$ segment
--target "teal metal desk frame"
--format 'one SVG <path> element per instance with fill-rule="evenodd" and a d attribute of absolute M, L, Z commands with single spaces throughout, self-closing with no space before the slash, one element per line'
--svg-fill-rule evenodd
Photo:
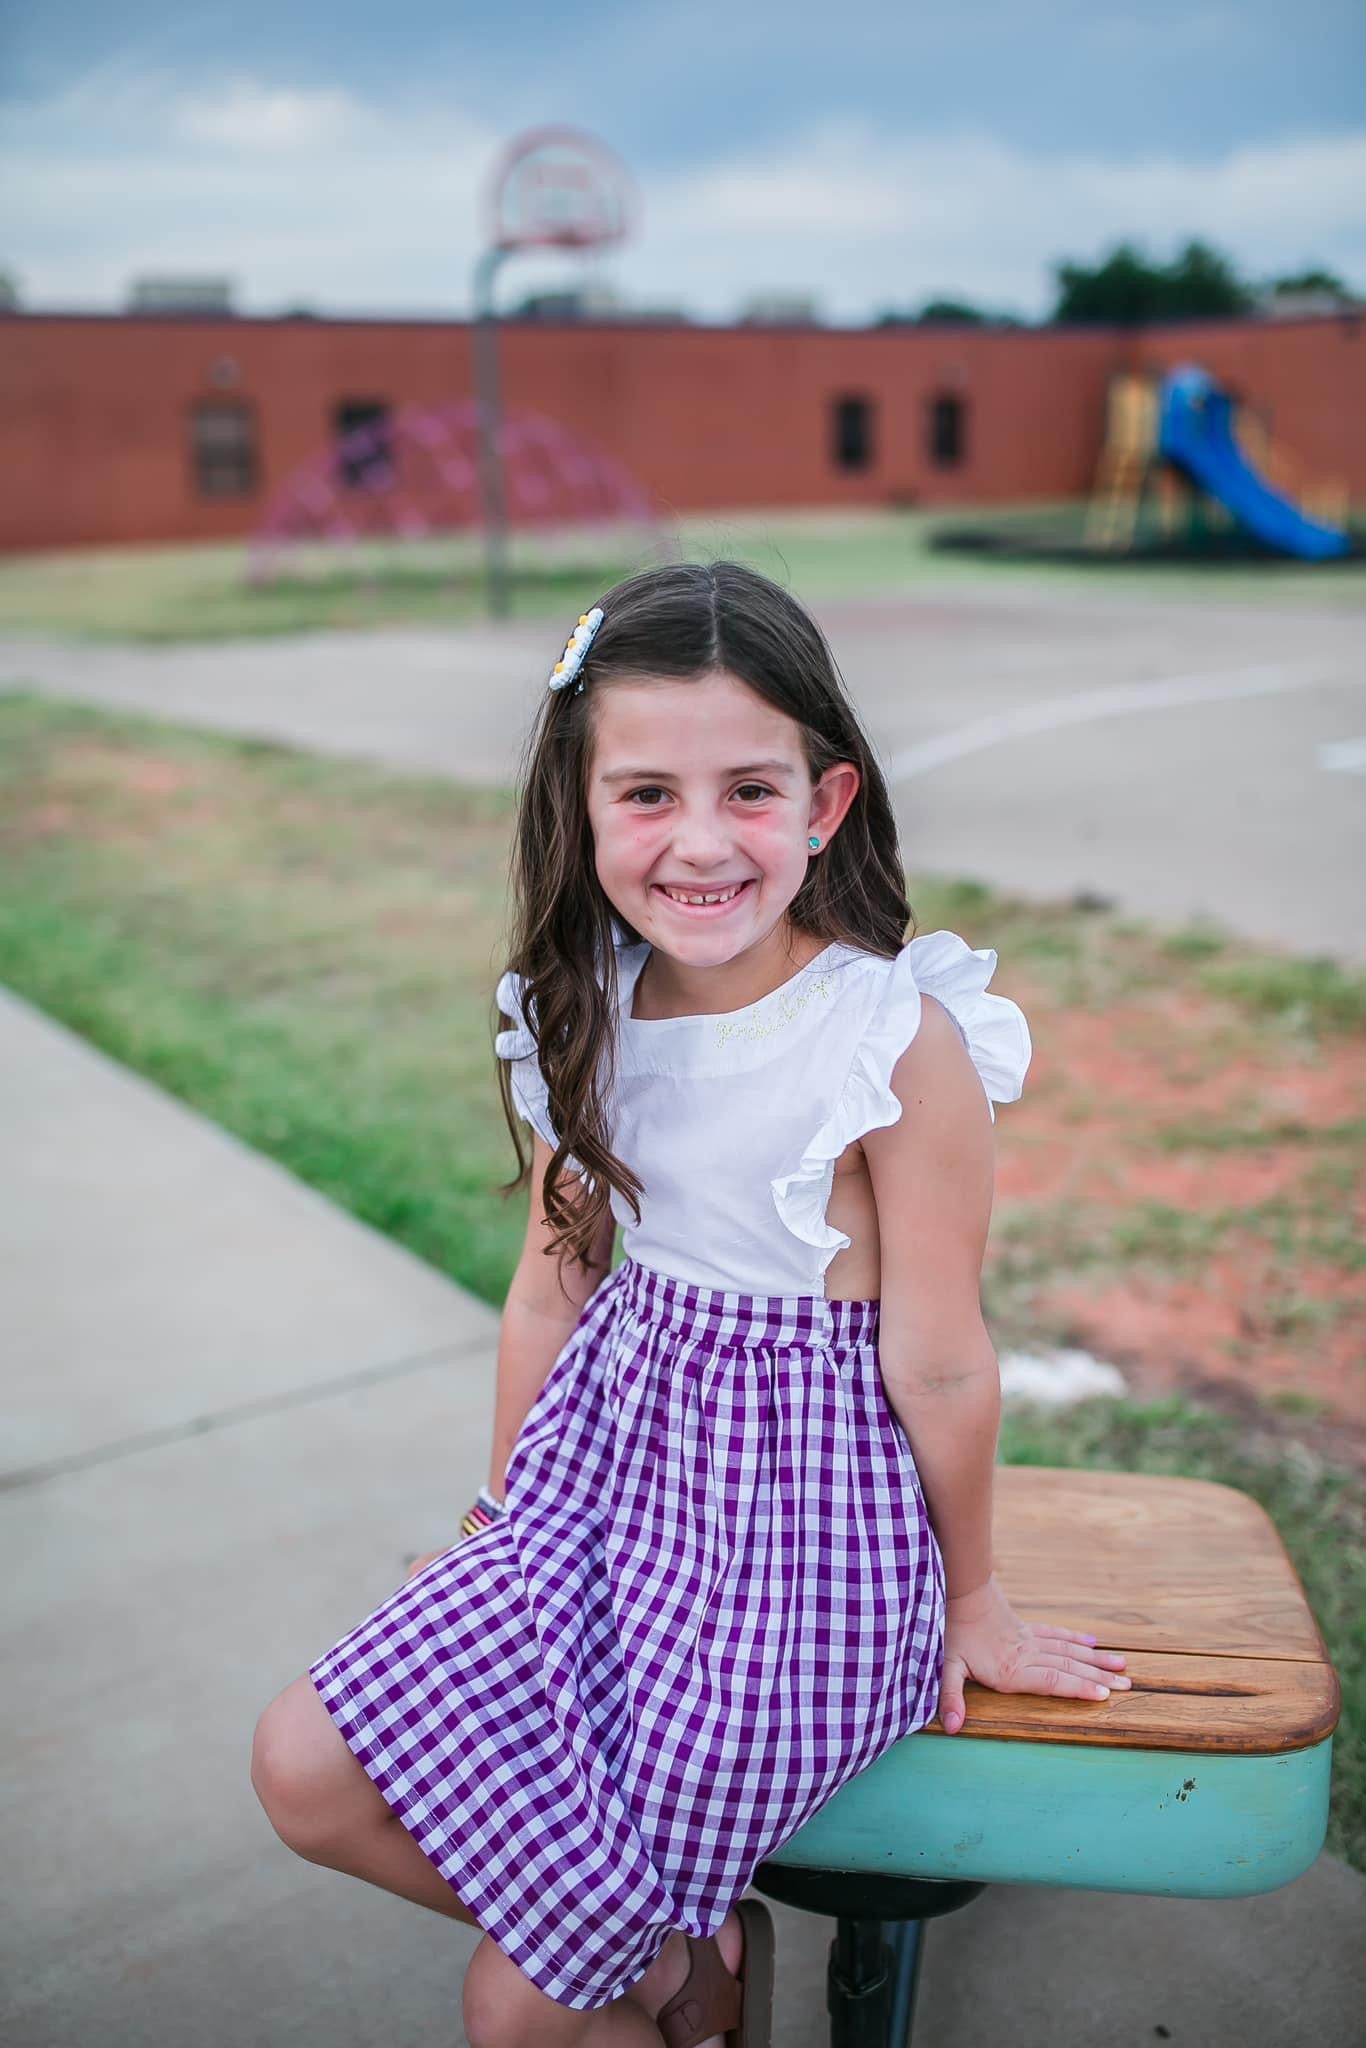
<path fill-rule="evenodd" d="M 910 2048 L 926 1921 L 970 1903 L 989 1882 L 1185 1897 L 1228 1898 L 1272 1891 L 1300 1876 L 1317 1857 L 1327 1832 L 1332 1735 L 1310 1746 L 1259 1755 L 944 1736 L 921 1731 L 893 1747 L 841 1790 L 754 1873 L 753 1889 L 775 1900 L 831 1917 L 838 1923 L 826 1976 L 832 2048 Z"/>

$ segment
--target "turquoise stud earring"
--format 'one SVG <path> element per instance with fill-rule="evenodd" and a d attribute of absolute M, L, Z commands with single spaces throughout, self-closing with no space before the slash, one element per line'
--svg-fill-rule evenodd
<path fill-rule="evenodd" d="M 813 835 L 809 837 L 808 844 L 812 851 L 819 850 L 821 842 L 818 836 Z"/>

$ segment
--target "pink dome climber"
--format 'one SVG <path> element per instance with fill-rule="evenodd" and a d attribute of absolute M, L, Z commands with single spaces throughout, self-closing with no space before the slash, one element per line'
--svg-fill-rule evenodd
<path fill-rule="evenodd" d="M 479 406 L 472 399 L 432 406 L 404 404 L 391 415 L 361 424 L 307 458 L 277 490 L 251 543 L 247 575 L 256 585 L 278 579 L 302 550 L 325 546 L 330 554 L 372 541 L 409 541 L 483 529 L 484 507 L 479 460 Z M 619 550 L 622 527 L 641 529 L 638 547 L 658 543 L 661 525 L 647 492 L 622 466 L 551 420 L 526 411 L 504 415 L 500 430 L 507 517 L 511 530 L 560 537 L 583 531 L 617 529 Z"/>

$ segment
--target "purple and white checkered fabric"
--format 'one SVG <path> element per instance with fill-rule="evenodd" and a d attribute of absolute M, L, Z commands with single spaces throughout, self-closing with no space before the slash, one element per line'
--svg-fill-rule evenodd
<path fill-rule="evenodd" d="M 429 1565 L 311 1667 L 314 1684 L 341 1732 L 387 1801 L 481 1926 L 544 1994 L 573 2009 L 603 2007 L 639 1981 L 673 1929 L 713 1934 L 756 1871 L 837 1789 L 934 1714 L 943 1672 L 944 1577 L 909 1443 L 884 1394 L 877 1358 L 879 1303 L 749 1295 L 694 1286 L 626 1260 L 595 1291 L 527 1416 L 507 1469 L 506 1515 Z"/>

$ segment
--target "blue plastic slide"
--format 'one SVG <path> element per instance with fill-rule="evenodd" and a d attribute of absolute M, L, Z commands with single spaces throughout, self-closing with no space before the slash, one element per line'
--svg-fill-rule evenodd
<path fill-rule="evenodd" d="M 1250 464 L 1236 442 L 1232 428 L 1232 401 L 1203 370 L 1189 365 L 1170 372 L 1162 386 L 1158 454 L 1181 469 L 1199 488 L 1225 506 L 1250 533 L 1274 550 L 1314 561 L 1348 553 L 1350 542 L 1345 531 L 1310 519 L 1286 496 L 1272 488 Z"/>

